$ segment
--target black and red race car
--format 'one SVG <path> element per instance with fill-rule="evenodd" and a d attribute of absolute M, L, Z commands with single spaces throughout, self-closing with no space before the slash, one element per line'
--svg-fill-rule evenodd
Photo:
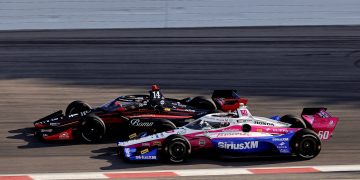
<path fill-rule="evenodd" d="M 179 126 L 185 125 L 189 119 L 195 119 L 210 113 L 214 112 L 217 108 L 226 110 L 227 107 L 233 105 L 235 101 L 246 101 L 238 96 L 235 91 L 219 90 L 221 91 L 214 91 L 212 98 L 215 104 L 201 96 L 179 100 L 177 99 L 165 98 L 158 87 L 159 86 L 153 85 L 149 95 L 134 95 L 120 96 L 101 106 L 96 108 L 92 108 L 87 104 L 81 101 L 75 101 L 69 104 L 66 109 L 65 114 L 60 110 L 41 119 L 34 122 L 35 130 L 35 135 L 41 139 L 46 141 L 59 140 L 81 140 L 85 142 L 97 142 L 101 141 L 106 133 L 115 129 L 117 134 L 121 135 L 125 138 L 135 138 L 137 133 L 144 132 L 148 134 L 152 134 L 174 129 Z"/>

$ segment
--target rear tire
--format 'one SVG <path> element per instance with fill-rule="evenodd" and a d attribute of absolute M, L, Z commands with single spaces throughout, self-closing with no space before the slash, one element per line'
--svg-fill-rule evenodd
<path fill-rule="evenodd" d="M 157 133 L 165 132 L 168 131 L 173 130 L 177 128 L 175 124 L 170 122 L 163 124 L 159 124 L 155 125 L 154 130 L 154 134 Z"/>
<path fill-rule="evenodd" d="M 163 147 L 163 156 L 162 158 L 166 161 L 172 163 L 181 163 L 186 161 L 189 156 L 191 152 L 190 143 L 183 137 L 179 135 L 171 135 L 166 139 L 164 144 Z"/>
<path fill-rule="evenodd" d="M 320 153 L 321 149 L 321 143 L 320 139 L 317 134 L 313 131 L 309 129 L 303 129 L 299 131 L 298 131 L 295 135 L 291 141 L 293 151 L 297 156 L 299 158 L 304 160 L 308 160 L 313 158 L 317 156 Z"/>
<path fill-rule="evenodd" d="M 80 129 L 80 135 L 82 140 L 87 143 L 94 143 L 98 142 L 102 140 L 106 132 L 106 128 L 104 122 L 97 116 L 93 115 L 89 115 L 82 121 Z"/>
<path fill-rule="evenodd" d="M 90 110 L 91 109 L 90 105 L 89 105 L 86 103 L 82 101 L 74 101 L 70 103 L 66 109 L 65 114 L 65 116 L 69 116 L 69 115 L 81 112 Z"/>
<path fill-rule="evenodd" d="M 300 118 L 293 115 L 285 115 L 280 118 L 280 121 L 286 123 L 291 124 L 290 128 L 304 128 L 305 130 L 306 126 L 306 125 L 304 121 Z"/>
<path fill-rule="evenodd" d="M 204 97 L 200 96 L 198 96 L 194 98 L 190 101 L 189 105 L 200 109 L 213 110 L 217 109 L 216 108 L 216 107 L 212 102 L 208 100 Z"/>

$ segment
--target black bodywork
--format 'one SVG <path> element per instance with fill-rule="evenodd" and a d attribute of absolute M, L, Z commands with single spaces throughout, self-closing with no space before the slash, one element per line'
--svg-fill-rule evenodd
<path fill-rule="evenodd" d="M 105 133 L 115 129 L 117 134 L 122 135 L 122 137 L 135 138 L 141 132 L 145 132 L 151 134 L 173 129 L 176 127 L 185 125 L 192 119 L 196 119 L 207 114 L 215 111 L 216 106 L 220 107 L 218 99 L 222 97 L 212 97 L 216 105 L 202 97 L 179 99 L 164 98 L 159 90 L 155 91 L 149 91 L 150 95 L 136 95 L 120 96 L 101 106 L 96 108 L 92 108 L 88 105 L 80 101 L 75 101 L 68 106 L 64 114 L 61 110 L 34 122 L 36 136 L 46 141 L 57 140 L 64 140 L 81 139 L 87 142 L 92 142 L 101 140 Z M 233 98 L 239 98 L 237 93 Z M 157 94 L 153 92 L 159 92 Z"/>

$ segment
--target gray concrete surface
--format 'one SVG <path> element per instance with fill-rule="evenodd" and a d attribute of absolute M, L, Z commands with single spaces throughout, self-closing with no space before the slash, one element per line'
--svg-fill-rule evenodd
<path fill-rule="evenodd" d="M 0 0 L 0 29 L 4 30 L 11 29 L 76 29 L 99 28 L 151 28 L 174 27 L 197 27 L 250 26 L 319 25 L 360 25 L 360 2 L 356 0 L 271 0 L 162 0 L 53 0 L 49 1 L 43 0 Z"/>
<path fill-rule="evenodd" d="M 205 168 L 290 166 L 348 164 L 360 164 L 359 104 L 360 74 L 360 35 L 358 26 L 332 26 L 330 27 L 282 27 L 248 28 L 194 29 L 103 30 L 37 31 L 0 32 L 0 173 L 83 172 L 105 170 L 143 170 Z M 165 96 L 178 97 L 210 94 L 213 88 L 232 88 L 239 89 L 241 95 L 249 98 L 249 105 L 254 114 L 265 116 L 290 113 L 299 114 L 302 107 L 326 106 L 333 115 L 341 117 L 333 139 L 324 143 L 322 152 L 317 158 L 307 161 L 296 161 L 292 159 L 263 158 L 255 159 L 243 158 L 225 161 L 218 161 L 194 156 L 188 163 L 180 165 L 168 165 L 155 162 L 147 163 L 126 164 L 116 156 L 114 140 L 108 139 L 104 144 L 42 143 L 32 137 L 30 129 L 33 121 L 58 109 L 63 109 L 71 100 L 80 99 L 86 101 L 95 106 L 105 102 L 121 94 L 125 94 L 146 92 L 150 85 L 156 83 L 163 88 Z M 358 174 L 349 174 L 346 176 L 359 178 Z"/>

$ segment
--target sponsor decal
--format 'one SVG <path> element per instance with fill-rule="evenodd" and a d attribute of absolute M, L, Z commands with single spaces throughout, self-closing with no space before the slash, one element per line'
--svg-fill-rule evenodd
<path fill-rule="evenodd" d="M 273 138 L 272 141 L 289 141 L 289 138 Z"/>
<path fill-rule="evenodd" d="M 140 119 L 132 119 L 130 122 L 130 123 L 132 126 L 145 127 L 149 127 L 153 125 L 155 123 L 153 122 L 141 122 Z"/>
<path fill-rule="evenodd" d="M 163 144 L 159 141 L 154 141 L 153 144 L 153 146 L 161 146 Z"/>
<path fill-rule="evenodd" d="M 217 134 L 217 137 L 229 137 L 236 136 L 247 135 L 247 133 L 241 132 L 227 132 L 225 133 L 221 133 Z"/>
<path fill-rule="evenodd" d="M 168 112 L 172 110 L 169 108 L 163 108 L 165 109 L 163 110 Z"/>
<path fill-rule="evenodd" d="M 256 124 L 261 125 L 272 126 L 276 126 L 272 123 L 267 122 L 263 121 L 260 121 L 258 120 L 254 122 Z"/>
<path fill-rule="evenodd" d="M 195 110 L 189 109 L 184 109 L 184 111 L 189 112 L 195 112 Z"/>
<path fill-rule="evenodd" d="M 138 160 L 156 160 L 156 156 L 135 156 L 135 159 Z"/>
<path fill-rule="evenodd" d="M 280 149 L 278 150 L 282 153 L 288 153 L 291 152 L 287 149 Z"/>
<path fill-rule="evenodd" d="M 185 129 L 181 129 L 176 133 L 180 135 L 187 133 L 186 132 L 186 130 Z"/>
<path fill-rule="evenodd" d="M 251 119 L 242 119 L 244 120 L 240 120 L 237 122 L 241 122 L 245 123 L 249 122 L 253 122 L 253 120 Z"/>
<path fill-rule="evenodd" d="M 143 150 L 139 153 L 144 154 L 149 152 L 149 148 L 148 150 L 147 148 Z"/>
<path fill-rule="evenodd" d="M 273 129 L 267 128 L 266 130 L 267 132 L 271 131 L 269 132 L 282 133 L 286 133 L 290 132 L 286 129 L 274 128 Z"/>
<path fill-rule="evenodd" d="M 205 140 L 201 139 L 199 141 L 199 145 L 202 146 L 204 146 L 206 144 Z"/>
<path fill-rule="evenodd" d="M 136 137 L 137 135 L 138 134 L 134 133 L 128 136 L 130 137 L 128 138 L 132 139 Z"/>
<path fill-rule="evenodd" d="M 236 143 L 230 142 L 231 143 L 225 142 L 218 142 L 218 147 L 224 149 L 239 150 L 256 149 L 258 148 L 258 141 L 249 141 L 247 142 L 240 143 Z"/>
<path fill-rule="evenodd" d="M 131 153 L 130 148 L 124 148 L 124 153 L 126 157 L 130 157 L 131 155 Z"/>
<path fill-rule="evenodd" d="M 281 142 L 280 144 L 276 146 L 280 151 L 281 152 L 285 152 L 280 150 L 284 149 L 287 149 L 286 143 L 285 142 Z"/>
<path fill-rule="evenodd" d="M 330 116 L 323 110 L 322 110 L 317 114 L 322 118 L 327 118 Z"/>
<path fill-rule="evenodd" d="M 142 143 L 142 146 L 150 146 L 150 143 L 148 142 L 146 143 Z"/>
<path fill-rule="evenodd" d="M 231 129 L 223 129 L 222 132 L 236 132 L 240 130 L 238 129 L 233 129 L 229 128 Z"/>
<path fill-rule="evenodd" d="M 242 116 L 248 116 L 248 111 L 246 110 L 240 110 Z"/>
<path fill-rule="evenodd" d="M 262 132 L 262 129 L 256 129 L 257 132 Z"/>
<path fill-rule="evenodd" d="M 162 99 L 160 102 L 161 105 L 164 105 L 165 103 L 164 99 L 163 101 Z"/>
<path fill-rule="evenodd" d="M 66 132 L 64 132 L 60 134 L 59 137 L 60 140 L 65 140 L 70 138 L 69 134 Z"/>
<path fill-rule="evenodd" d="M 40 129 L 40 132 L 44 132 L 43 133 L 45 132 L 50 133 L 54 130 L 50 129 Z"/>
<path fill-rule="evenodd" d="M 61 124 L 59 123 L 50 123 L 50 126 L 59 126 Z"/>

